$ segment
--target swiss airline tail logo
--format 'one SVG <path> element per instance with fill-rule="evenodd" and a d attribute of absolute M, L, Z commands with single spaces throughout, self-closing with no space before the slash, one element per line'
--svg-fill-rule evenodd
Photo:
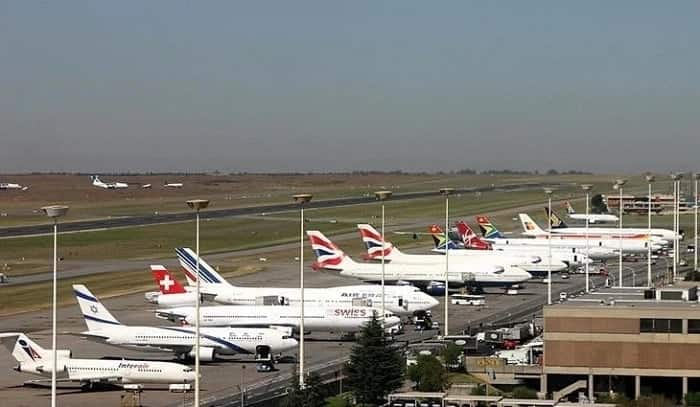
<path fill-rule="evenodd" d="M 151 268 L 152 274 L 157 285 L 159 289 L 162 294 L 170 294 L 185 293 L 186 291 L 183 286 L 179 283 L 165 267 L 161 265 L 152 265 Z"/>

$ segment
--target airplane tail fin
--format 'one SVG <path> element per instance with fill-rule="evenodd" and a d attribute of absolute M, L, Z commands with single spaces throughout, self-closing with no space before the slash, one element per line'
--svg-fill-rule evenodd
<path fill-rule="evenodd" d="M 344 268 L 352 266 L 355 262 L 348 257 L 344 252 L 321 232 L 314 230 L 308 230 L 306 233 L 309 238 L 312 248 L 318 260 L 311 265 L 315 269 L 320 269 L 343 270 Z"/>
<path fill-rule="evenodd" d="M 459 233 L 463 241 L 465 248 L 472 249 L 483 250 L 487 250 L 491 249 L 491 245 L 487 242 L 475 234 L 468 224 L 463 221 L 458 221 L 456 225 Z"/>
<path fill-rule="evenodd" d="M 575 214 L 576 212 L 575 210 L 569 201 L 565 201 L 564 206 L 567 211 L 568 214 L 571 215 Z"/>
<path fill-rule="evenodd" d="M 545 214 L 546 214 L 549 220 L 552 229 L 563 228 L 565 228 L 569 226 L 558 216 L 554 210 L 552 210 L 550 214 L 550 212 L 548 207 L 544 207 Z"/>
<path fill-rule="evenodd" d="M 195 285 L 198 277 L 202 278 L 200 284 L 219 284 L 231 286 L 231 285 L 203 259 L 199 257 L 199 272 L 194 272 L 197 268 L 197 254 L 189 248 L 176 248 L 177 257 L 184 271 L 189 285 Z"/>
<path fill-rule="evenodd" d="M 490 219 L 486 216 L 480 215 L 475 218 L 479 227 L 483 237 L 487 239 L 499 239 L 506 237 L 497 229 L 495 225 L 491 223 Z"/>
<path fill-rule="evenodd" d="M 163 265 L 151 265 L 150 268 L 156 284 L 160 290 L 161 294 L 172 294 L 185 293 L 186 290 Z"/>
<path fill-rule="evenodd" d="M 525 234 L 530 235 L 543 235 L 547 233 L 542 229 L 540 227 L 529 215 L 521 213 L 519 216 Z"/>
<path fill-rule="evenodd" d="M 371 224 L 358 224 L 357 226 L 364 244 L 367 250 L 366 259 L 377 259 L 382 257 L 382 236 L 380 232 L 375 229 Z M 385 258 L 389 257 L 394 251 L 399 252 L 389 241 L 384 240 L 384 245 L 383 254 Z"/>
<path fill-rule="evenodd" d="M 0 336 L 0 341 L 18 362 L 22 364 L 29 365 L 41 363 L 52 358 L 51 357 L 50 353 L 31 340 L 23 333 L 2 333 Z"/>
<path fill-rule="evenodd" d="M 434 251 L 444 251 L 446 246 L 449 250 L 458 249 L 462 249 L 463 247 L 450 239 L 447 239 L 445 234 L 439 225 L 433 224 L 428 227 L 429 232 L 432 236 L 434 243 L 435 247 Z"/>
<path fill-rule="evenodd" d="M 74 292 L 89 331 L 106 329 L 122 325 L 91 292 L 83 285 L 73 285 Z"/>

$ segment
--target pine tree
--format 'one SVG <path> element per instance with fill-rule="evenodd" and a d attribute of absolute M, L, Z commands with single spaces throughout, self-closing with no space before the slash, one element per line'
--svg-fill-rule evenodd
<path fill-rule="evenodd" d="M 362 330 L 350 356 L 350 361 L 346 367 L 347 382 L 358 403 L 374 405 L 382 404 L 385 396 L 402 386 L 405 369 L 405 362 L 398 349 L 393 348 L 385 335 L 380 322 L 375 313 Z"/>
<path fill-rule="evenodd" d="M 291 390 L 285 398 L 282 404 L 285 407 L 323 407 L 325 404 L 325 399 L 328 395 L 323 386 L 322 381 L 319 375 L 314 372 L 307 377 L 304 384 L 304 389 L 300 388 L 299 381 L 299 376 L 296 374 L 294 375 Z"/>

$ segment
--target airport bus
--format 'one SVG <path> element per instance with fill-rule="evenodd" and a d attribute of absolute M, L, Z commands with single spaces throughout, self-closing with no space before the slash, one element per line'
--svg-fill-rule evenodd
<path fill-rule="evenodd" d="M 454 305 L 467 305 L 480 306 L 485 305 L 486 301 L 485 300 L 485 296 L 481 295 L 461 294 L 451 294 L 451 303 Z"/>

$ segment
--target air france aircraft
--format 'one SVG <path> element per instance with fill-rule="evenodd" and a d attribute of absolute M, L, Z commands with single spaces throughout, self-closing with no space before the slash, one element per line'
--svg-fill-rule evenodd
<path fill-rule="evenodd" d="M 190 248 L 177 248 L 176 252 L 179 260 L 191 289 L 196 283 L 197 276 L 201 276 L 200 291 L 205 299 L 211 299 L 216 302 L 224 304 L 240 305 L 273 304 L 299 306 L 300 300 L 300 292 L 298 288 L 264 287 L 244 287 L 231 285 L 204 260 L 200 258 L 199 267 L 199 273 L 195 273 L 196 267 L 196 254 Z M 354 285 L 325 288 L 304 288 L 305 304 L 316 306 L 339 306 L 346 307 L 354 305 L 365 305 L 377 308 L 381 306 L 381 287 L 374 285 Z M 401 315 L 410 315 L 417 311 L 429 310 L 438 304 L 436 300 L 412 286 L 385 286 L 385 310 Z M 159 281 L 159 287 L 181 290 L 170 281 L 175 279 L 170 274 L 165 281 Z M 190 305 L 194 305 L 195 293 L 190 295 Z M 151 266 L 159 269 L 164 266 Z M 183 299 L 188 294 L 182 294 Z M 164 301 L 169 301 L 165 295 Z"/>
<path fill-rule="evenodd" d="M 93 186 L 106 189 L 119 189 L 128 188 L 128 184 L 121 182 L 110 182 L 104 183 L 106 182 L 101 181 L 97 175 L 95 175 L 91 177 Z"/>
<path fill-rule="evenodd" d="M 607 213 L 605 214 L 583 214 L 577 213 L 569 201 L 566 201 L 564 205 L 567 211 L 568 217 L 571 219 L 584 221 L 588 220 L 589 223 L 609 223 L 616 222 L 620 219 L 616 215 Z"/>
<path fill-rule="evenodd" d="M 57 350 L 57 364 L 56 374 L 58 382 L 80 382 L 86 389 L 97 383 L 104 383 L 117 385 L 134 384 L 180 384 L 194 382 L 195 374 L 192 368 L 177 363 L 130 360 L 73 359 L 69 350 Z M 45 350 L 22 333 L 1 333 L 0 340 L 18 362 L 17 371 L 51 378 L 53 369 L 53 356 L 51 350 Z M 50 379 L 33 381 L 35 383 L 50 382 Z"/>
<path fill-rule="evenodd" d="M 382 275 L 382 265 L 374 263 L 356 263 L 319 231 L 310 230 L 307 234 L 311 242 L 312 248 L 317 257 L 314 267 L 329 270 L 340 271 L 340 274 L 374 282 L 381 281 Z M 519 267 L 503 266 L 491 263 L 466 267 L 462 266 L 452 268 L 449 272 L 447 277 L 450 285 L 456 287 L 471 286 L 480 288 L 489 286 L 506 287 L 525 282 L 533 276 Z M 429 287 L 445 280 L 445 268 L 432 265 L 418 265 L 394 264 L 390 262 L 385 265 L 384 280 L 391 282 L 408 282 L 425 287 Z"/>
<path fill-rule="evenodd" d="M 149 351 L 172 352 L 182 359 L 196 357 L 194 350 L 195 332 L 192 327 L 167 327 L 129 326 L 121 324 L 91 292 L 83 285 L 73 285 L 74 292 L 89 331 L 79 334 L 93 340 L 111 345 Z M 254 354 L 258 360 L 272 353 L 277 354 L 295 348 L 298 342 L 291 336 L 291 330 L 283 327 L 278 329 L 270 328 L 236 327 L 220 328 L 200 328 L 200 359 L 204 361 L 213 361 L 217 355 Z"/>
<path fill-rule="evenodd" d="M 522 253 L 513 254 L 502 252 L 450 249 L 450 254 L 454 256 L 449 259 L 449 266 L 457 268 L 474 267 L 483 264 L 506 264 L 521 268 L 531 273 L 549 271 L 549 264 L 545 264 L 539 256 L 529 255 Z M 390 242 L 385 240 L 384 244 L 385 260 L 389 260 L 394 264 L 421 265 L 445 266 L 445 256 L 429 255 L 407 254 L 402 252 Z M 382 236 L 374 227 L 368 224 L 358 224 L 360 235 L 367 249 L 367 258 L 375 260 L 380 259 L 382 250 Z M 561 271 L 569 268 L 566 264 L 557 260 L 553 260 L 551 266 L 552 271 Z M 444 254 L 444 249 L 435 251 Z"/>

